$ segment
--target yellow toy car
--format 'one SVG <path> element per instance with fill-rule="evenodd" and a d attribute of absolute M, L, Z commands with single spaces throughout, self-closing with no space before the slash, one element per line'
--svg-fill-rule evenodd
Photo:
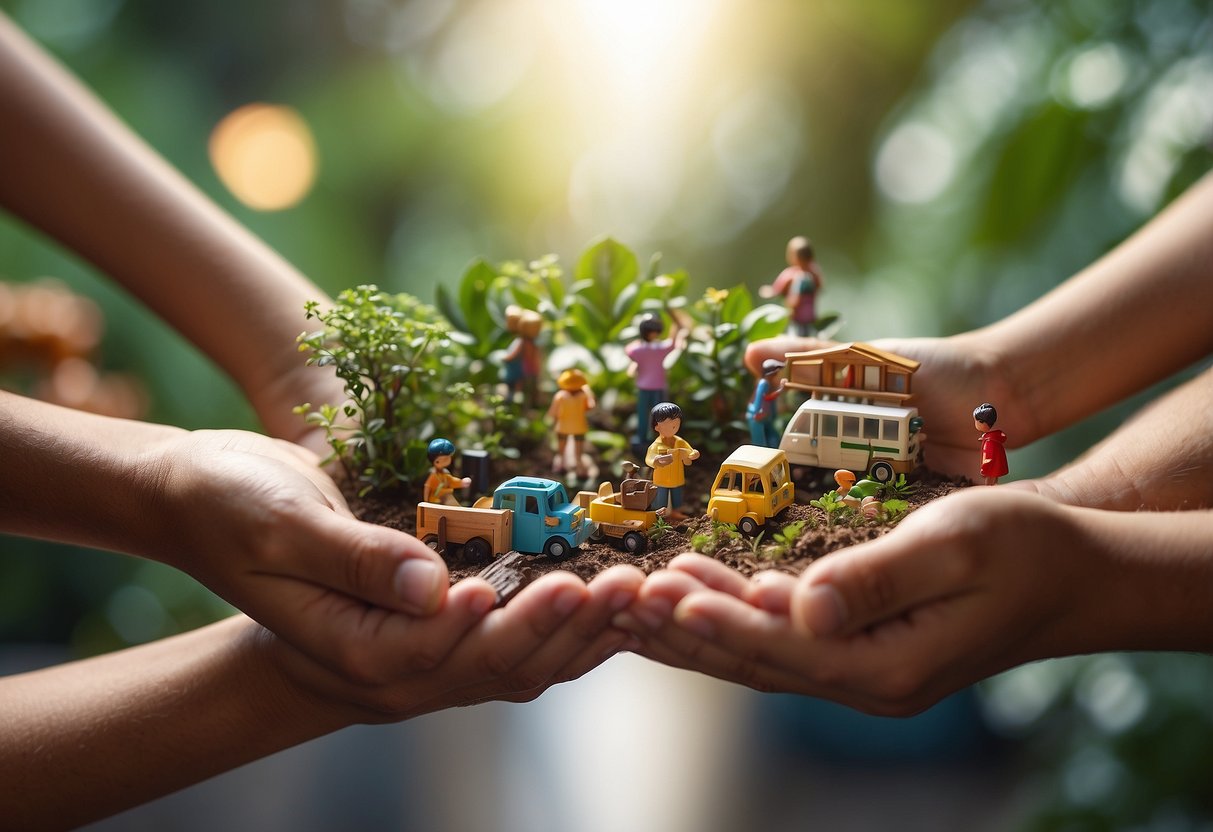
<path fill-rule="evenodd" d="M 790 477 L 790 468 L 786 453 L 782 450 L 752 445 L 743 445 L 736 449 L 723 463 L 713 485 L 706 513 L 713 520 L 736 525 L 746 535 L 756 535 L 769 518 L 777 515 L 794 502 L 794 487 Z"/>

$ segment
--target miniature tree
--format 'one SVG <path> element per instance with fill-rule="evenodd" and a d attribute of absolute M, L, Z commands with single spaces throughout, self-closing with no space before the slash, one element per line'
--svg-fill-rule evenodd
<path fill-rule="evenodd" d="M 332 308 L 323 311 L 315 301 L 306 304 L 306 318 L 318 320 L 324 328 L 299 336 L 300 350 L 309 353 L 308 365 L 333 367 L 350 398 L 340 407 L 326 402 L 315 409 L 308 403 L 295 409 L 324 429 L 334 453 L 349 479 L 358 485 L 360 495 L 397 484 L 417 482 L 427 471 L 426 442 L 435 435 L 461 436 L 467 425 L 466 412 L 457 405 L 471 397 L 471 385 L 449 382 L 452 359 L 458 348 L 449 340 L 449 325 L 435 309 L 406 294 L 388 294 L 369 284 L 341 292 Z"/>

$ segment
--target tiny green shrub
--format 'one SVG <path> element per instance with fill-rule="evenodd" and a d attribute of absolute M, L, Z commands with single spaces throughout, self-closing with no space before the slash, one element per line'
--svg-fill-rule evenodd
<path fill-rule="evenodd" d="M 406 294 L 387 294 L 371 284 L 340 292 L 333 306 L 323 311 L 315 301 L 305 304 L 306 318 L 318 320 L 324 328 L 299 336 L 299 351 L 308 353 L 308 365 L 333 367 L 349 398 L 344 404 L 301 405 L 295 409 L 324 430 L 336 457 L 350 479 L 358 484 L 359 493 L 417 481 L 429 469 L 425 446 L 434 435 L 460 439 L 471 417 L 460 408 L 471 400 L 473 389 L 470 384 L 451 382 L 451 371 L 458 349 L 449 338 L 449 326 L 435 309 Z"/>

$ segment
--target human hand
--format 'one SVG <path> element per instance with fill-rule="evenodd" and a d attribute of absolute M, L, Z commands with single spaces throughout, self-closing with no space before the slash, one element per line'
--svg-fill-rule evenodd
<path fill-rule="evenodd" d="M 426 623 L 441 634 L 425 633 L 411 651 L 386 642 L 381 632 L 369 633 L 366 651 L 342 672 L 333 671 L 267 633 L 262 633 L 277 667 L 291 689 L 323 703 L 341 725 L 357 722 L 391 722 L 446 708 L 496 700 L 519 702 L 533 700 L 551 685 L 577 678 L 634 642 L 628 634 L 611 626 L 611 618 L 633 600 L 645 576 L 632 566 L 616 566 L 596 576 L 588 587 L 570 573 L 554 572 L 526 587 L 505 606 L 491 611 L 468 630 L 459 619 L 444 623 L 453 613 L 444 608 Z M 453 586 L 447 604 L 459 607 L 465 586 L 475 579 Z M 392 660 L 378 660 L 394 649 L 398 652 Z"/>
<path fill-rule="evenodd" d="M 1188 512 L 1178 515 L 1143 515 L 1060 507 L 1038 496 L 1002 487 L 965 490 L 917 510 L 887 536 L 818 560 L 799 578 L 769 570 L 747 580 L 715 560 L 694 555 L 679 556 L 666 571 L 650 575 L 635 605 L 614 620 L 643 641 L 639 653 L 674 666 L 693 669 L 762 690 L 798 692 L 830 699 L 875 714 L 904 715 L 922 710 L 957 689 L 1002 670 L 1038 658 L 1109 649 L 1212 649 L 1213 561 L 1204 542 L 1213 527 L 1213 512 Z"/>
<path fill-rule="evenodd" d="M 315 455 L 293 444 L 242 431 L 198 431 L 174 435 L 148 449 L 146 468 L 154 473 L 155 486 L 149 499 L 148 526 L 136 553 L 161 559 L 185 571 L 305 653 L 332 668 L 341 668 L 367 653 L 369 644 L 382 646 L 374 660 L 397 664 L 430 650 L 427 639 L 436 629 L 453 639 L 479 620 L 496 602 L 495 592 L 485 583 L 470 584 L 448 599 L 448 572 L 440 557 L 409 534 L 354 519 L 336 485 L 319 469 Z M 421 618 L 442 611 L 441 621 Z"/>
<path fill-rule="evenodd" d="M 1001 356 L 979 338 L 966 334 L 944 338 L 884 339 L 872 342 L 873 346 L 919 361 L 921 365 L 913 380 L 914 401 L 925 421 L 925 453 L 927 466 L 944 474 L 976 477 L 978 473 L 979 447 L 971 416 L 974 407 L 983 402 L 993 402 L 999 409 L 998 428 L 1007 432 L 1009 446 L 1017 448 L 1040 435 L 1031 409 L 1019 406 L 1025 399 L 1002 370 Z M 763 361 L 769 358 L 783 360 L 788 352 L 810 350 L 830 346 L 834 343 L 817 339 L 782 336 L 752 343 L 747 348 L 745 362 L 751 372 L 758 374 Z"/>

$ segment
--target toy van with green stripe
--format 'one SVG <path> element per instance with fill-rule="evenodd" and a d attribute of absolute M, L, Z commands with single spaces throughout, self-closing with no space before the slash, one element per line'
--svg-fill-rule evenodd
<path fill-rule="evenodd" d="M 791 465 L 796 465 L 867 472 L 869 477 L 879 482 L 890 482 L 896 474 L 909 474 L 921 459 L 923 421 L 914 407 L 867 404 L 810 398 L 799 407 L 785 429 L 779 448 L 785 452 Z"/>

